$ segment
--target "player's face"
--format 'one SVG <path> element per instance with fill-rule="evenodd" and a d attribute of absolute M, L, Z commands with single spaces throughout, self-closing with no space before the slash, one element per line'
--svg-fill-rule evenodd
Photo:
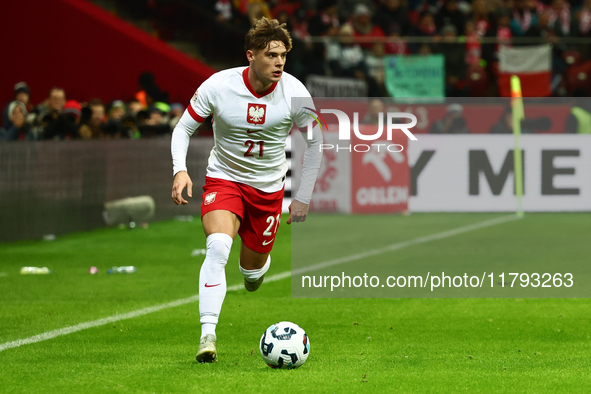
<path fill-rule="evenodd" d="M 274 82 L 278 82 L 281 78 L 286 59 L 287 52 L 284 44 L 280 41 L 271 41 L 265 50 L 258 50 L 248 51 L 248 58 L 251 66 L 260 82 L 265 86 Z"/>

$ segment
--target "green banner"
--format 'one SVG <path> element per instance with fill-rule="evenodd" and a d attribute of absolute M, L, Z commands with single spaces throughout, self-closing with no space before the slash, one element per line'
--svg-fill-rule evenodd
<path fill-rule="evenodd" d="M 404 98 L 438 98 L 445 97 L 444 86 L 445 70 L 443 54 L 435 55 L 394 55 L 385 57 L 386 81 L 386 87 L 390 96 Z"/>

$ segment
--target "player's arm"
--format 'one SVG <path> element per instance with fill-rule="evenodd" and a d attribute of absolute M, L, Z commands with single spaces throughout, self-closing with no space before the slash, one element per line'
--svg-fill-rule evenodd
<path fill-rule="evenodd" d="M 185 188 L 187 188 L 187 194 L 190 199 L 192 196 L 192 188 L 193 184 L 188 174 L 186 164 L 186 159 L 190 138 L 201 123 L 197 122 L 189 112 L 188 108 L 184 113 L 174 129 L 172 134 L 171 147 L 171 151 L 173 163 L 173 171 L 174 179 L 172 189 L 172 198 L 176 205 L 185 205 L 189 202 L 183 198 L 182 193 Z"/>
<path fill-rule="evenodd" d="M 304 155 L 302 174 L 300 186 L 295 198 L 289 206 L 290 215 L 287 221 L 287 225 L 292 222 L 300 222 L 305 221 L 308 211 L 310 202 L 322 160 L 322 154 L 320 147 L 323 141 L 322 133 L 318 124 L 313 127 L 311 139 L 307 137 L 307 131 L 304 127 L 300 129 L 307 145 Z"/>

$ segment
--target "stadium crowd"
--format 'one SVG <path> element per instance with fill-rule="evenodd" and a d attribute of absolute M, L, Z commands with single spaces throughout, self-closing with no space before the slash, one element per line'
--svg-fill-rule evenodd
<path fill-rule="evenodd" d="M 151 73 L 143 73 L 139 79 L 140 90 L 135 95 L 134 99 L 126 103 L 121 100 L 116 100 L 106 104 L 97 98 L 82 103 L 75 100 L 68 100 L 64 89 L 57 87 L 52 88 L 44 101 L 35 107 L 31 102 L 29 86 L 24 82 L 17 83 L 14 88 L 14 99 L 4 107 L 2 115 L 2 124 L 0 128 L 0 141 L 30 140 L 111 139 L 127 138 L 136 139 L 170 134 L 186 107 L 179 103 L 168 104 L 168 95 L 157 86 Z"/>
<path fill-rule="evenodd" d="M 556 95 L 571 95 L 560 83 L 564 78 L 567 67 L 590 57 L 591 47 L 588 43 L 566 44 L 561 37 L 591 38 L 591 0 L 346 0 L 216 0 L 210 9 L 221 23 L 241 25 L 240 21 L 252 21 L 261 16 L 274 17 L 287 24 L 294 38 L 294 46 L 286 69 L 302 80 L 309 74 L 351 77 L 362 79 L 369 83 L 369 96 L 385 96 L 383 56 L 391 54 L 443 54 L 445 58 L 447 96 L 467 96 L 466 77 L 469 72 L 485 72 L 491 81 L 497 80 L 499 45 L 512 45 L 512 38 L 528 38 L 539 43 L 553 44 L 552 56 L 553 90 Z M 389 38 L 387 42 L 356 42 L 352 38 Z M 406 42 L 402 37 L 420 37 L 429 42 Z M 327 42 L 312 41 L 311 37 L 325 37 Z M 493 85 L 487 96 L 498 95 Z M 196 1 L 205 7 L 208 2 Z M 482 44 L 482 38 L 490 39 Z M 341 40 L 330 40 L 337 37 Z"/>
<path fill-rule="evenodd" d="M 495 81 L 498 75 L 499 49 L 502 45 L 517 46 L 513 38 L 537 39 L 552 45 L 552 92 L 554 96 L 569 96 L 587 97 L 591 92 L 591 54 L 591 44 L 583 42 L 564 41 L 563 37 L 591 39 L 591 0 L 278 0 L 190 0 L 206 12 L 221 26 L 240 31 L 241 38 L 253 21 L 263 16 L 276 18 L 287 25 L 292 34 L 293 46 L 285 69 L 304 82 L 308 74 L 355 78 L 367 82 L 369 97 L 386 97 L 384 56 L 392 54 L 443 54 L 445 61 L 445 92 L 447 97 L 475 96 L 469 91 L 468 76 L 480 72 L 490 83 L 480 96 L 499 96 Z M 167 94 L 158 87 L 151 73 L 143 73 L 139 79 L 139 89 L 134 100 L 104 103 L 98 98 L 83 103 L 67 99 L 66 91 L 58 87 L 53 88 L 42 103 L 36 106 L 31 103 L 29 88 L 24 81 L 14 86 L 14 100 L 4 106 L 0 131 L 0 140 L 94 139 L 139 138 L 169 134 L 183 112 L 184 104 L 170 103 Z M 159 21 L 160 29 L 170 35 L 183 26 L 183 19 L 158 7 L 170 6 L 171 1 L 123 1 L 127 6 L 155 8 L 152 17 L 170 16 Z M 215 31 L 219 39 L 230 38 L 220 29 Z M 244 52 L 239 50 L 237 63 L 244 64 Z M 217 48 L 228 48 L 222 42 L 208 43 Z M 201 28 L 189 20 L 192 30 Z M 424 39 L 406 41 L 406 37 Z"/>

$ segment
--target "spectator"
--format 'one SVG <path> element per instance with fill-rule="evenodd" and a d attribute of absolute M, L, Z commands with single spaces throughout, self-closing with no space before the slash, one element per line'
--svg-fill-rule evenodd
<path fill-rule="evenodd" d="M 591 0 L 585 0 L 582 6 L 575 14 L 573 19 L 573 23 L 571 31 L 572 35 L 578 37 L 591 37 Z M 591 56 L 591 46 L 587 44 L 582 44 L 574 46 L 583 56 L 587 58 Z"/>
<path fill-rule="evenodd" d="M 499 61 L 499 51 L 501 46 L 511 47 L 512 46 L 511 42 L 512 34 L 510 26 L 511 20 L 511 15 L 508 10 L 502 10 L 497 14 L 495 27 L 493 27 L 487 32 L 486 37 L 497 38 L 499 42 L 497 43 L 488 43 L 482 45 L 482 57 L 484 60 L 492 65 Z"/>
<path fill-rule="evenodd" d="M 474 0 L 472 4 L 472 16 L 471 18 L 475 25 L 476 31 L 478 37 L 484 37 L 491 28 L 491 22 L 489 12 L 485 0 Z"/>
<path fill-rule="evenodd" d="M 80 138 L 79 131 L 81 112 L 81 106 L 76 100 L 68 100 L 64 105 L 61 112 L 58 117 L 45 128 L 39 138 L 46 140 L 66 140 Z"/>
<path fill-rule="evenodd" d="M 233 16 L 233 9 L 232 4 L 230 0 L 216 0 L 215 3 L 214 8 L 217 14 L 216 16 L 216 20 L 223 23 L 227 22 L 231 20 Z"/>
<path fill-rule="evenodd" d="M 466 65 L 465 61 L 466 57 L 465 49 L 465 45 L 457 42 L 457 34 L 455 26 L 450 24 L 443 27 L 441 32 L 443 37 L 436 47 L 435 52 L 444 55 L 446 79 L 446 96 L 451 97 L 465 96 L 467 92 L 464 92 L 462 84 L 465 77 Z"/>
<path fill-rule="evenodd" d="M 34 110 L 35 114 L 36 114 L 32 121 L 33 123 L 33 133 L 41 139 L 53 139 L 57 137 L 58 133 L 57 129 L 58 125 L 58 119 L 62 112 L 66 99 L 66 95 L 64 89 L 55 87 L 50 90 L 48 98 Z"/>
<path fill-rule="evenodd" d="M 272 17 L 279 20 L 278 15 L 282 13 L 286 13 L 289 19 L 298 9 L 304 9 L 300 1 L 296 0 L 276 0 L 274 5 L 271 10 Z M 272 1 L 268 3 L 273 3 Z"/>
<path fill-rule="evenodd" d="M 141 105 L 137 100 L 132 100 L 128 102 L 126 115 L 122 119 L 123 128 L 128 131 L 130 138 L 137 139 L 141 138 L 141 134 L 138 127 L 139 123 L 139 114 L 143 113 Z"/>
<path fill-rule="evenodd" d="M 122 119 L 126 112 L 126 107 L 123 101 L 119 100 L 116 100 L 111 103 L 108 114 L 108 120 L 112 119 L 118 121 Z"/>
<path fill-rule="evenodd" d="M 435 20 L 436 25 L 438 30 L 441 30 L 444 26 L 449 25 L 453 25 L 457 32 L 462 32 L 464 29 L 466 18 L 464 14 L 459 10 L 457 0 L 445 0 L 444 6 L 442 8 L 436 15 Z"/>
<path fill-rule="evenodd" d="M 393 54 L 406 55 L 411 53 L 409 48 L 406 42 L 401 39 L 400 32 L 400 26 L 394 22 L 389 28 L 387 32 L 389 39 L 385 44 L 385 54 Z"/>
<path fill-rule="evenodd" d="M 127 136 L 132 139 L 141 139 L 141 134 L 137 125 L 136 117 L 128 113 L 123 117 L 121 121 L 123 129 L 124 129 Z"/>
<path fill-rule="evenodd" d="M 332 75 L 338 77 L 355 78 L 363 81 L 367 83 L 369 97 L 378 97 L 382 95 L 381 91 L 376 82 L 369 74 L 364 52 L 358 44 L 354 43 L 353 37 L 354 33 L 351 24 L 344 24 L 341 29 L 340 35 L 341 39 L 340 42 L 331 42 L 327 44 L 326 59 Z"/>
<path fill-rule="evenodd" d="M 259 19 L 264 16 L 268 18 L 272 18 L 269 8 L 265 0 L 233 0 L 234 7 L 243 17 L 247 17 L 251 25 L 252 25 L 255 20 Z"/>
<path fill-rule="evenodd" d="M 105 108 L 103 103 L 98 99 L 92 99 L 88 106 L 89 114 L 87 119 L 84 119 L 79 131 L 81 138 L 86 139 L 101 139 L 105 138 L 105 133 L 104 129 L 105 125 Z"/>
<path fill-rule="evenodd" d="M 512 35 L 510 25 L 511 20 L 509 14 L 505 12 L 500 14 L 497 19 L 497 25 L 496 36 L 499 41 L 496 45 L 495 53 L 497 54 L 496 58 L 498 59 L 498 52 L 501 45 L 511 46 L 511 41 Z"/>
<path fill-rule="evenodd" d="M 7 113 L 8 119 L 7 128 L 0 129 L 0 140 L 10 141 L 25 140 L 34 140 L 34 135 L 30 131 L 26 122 L 26 117 L 28 112 L 24 103 L 18 100 L 14 100 L 9 104 Z"/>
<path fill-rule="evenodd" d="M 307 42 L 307 40 L 310 35 L 308 28 L 309 25 L 306 16 L 306 11 L 304 8 L 300 8 L 291 15 L 289 21 L 291 26 L 291 30 L 292 40 L 299 40 L 303 42 Z"/>
<path fill-rule="evenodd" d="M 433 50 L 430 44 L 426 43 L 422 43 L 424 44 L 420 44 L 420 46 L 418 50 L 418 54 L 421 55 L 431 55 L 433 52 Z"/>
<path fill-rule="evenodd" d="M 575 14 L 574 23 L 574 32 L 577 36 L 584 37 L 589 37 L 591 30 L 591 0 L 585 0 L 580 10 Z"/>
<path fill-rule="evenodd" d="M 549 42 L 556 43 L 558 42 L 557 37 L 562 36 L 562 29 L 556 24 L 552 22 L 552 12 L 548 10 L 545 10 L 540 13 L 538 20 L 538 24 L 531 29 L 530 35 L 532 36 L 544 38 Z"/>
<path fill-rule="evenodd" d="M 326 59 L 333 76 L 342 77 L 349 77 L 353 78 L 364 79 L 367 72 L 364 53 L 359 44 L 354 43 L 353 38 L 354 34 L 353 27 L 349 24 L 344 24 L 340 30 L 341 42 L 332 42 L 327 46 L 326 53 Z"/>
<path fill-rule="evenodd" d="M 30 100 L 30 90 L 26 82 L 20 82 L 15 85 L 14 90 L 14 96 L 15 100 L 22 102 L 27 110 L 28 111 L 29 111 L 34 108 L 32 108 Z"/>
<path fill-rule="evenodd" d="M 350 22 L 353 28 L 355 37 L 363 38 L 378 37 L 385 37 L 384 32 L 379 25 L 374 25 L 371 20 L 371 11 L 369 7 L 362 3 L 356 4 L 356 6 Z M 365 43 L 360 43 L 361 49 L 368 50 L 374 45 L 370 42 Z"/>
<path fill-rule="evenodd" d="M 142 105 L 143 109 L 150 107 L 156 102 L 168 102 L 168 93 L 162 91 L 155 81 L 154 75 L 149 72 L 144 72 L 139 76 L 138 80 L 138 84 L 141 90 L 136 93 L 136 98 Z"/>
<path fill-rule="evenodd" d="M 312 45 L 309 41 L 308 24 L 305 9 L 301 8 L 294 12 L 291 16 L 287 14 L 287 11 L 280 11 L 278 17 L 283 19 L 285 22 L 292 35 L 292 48 L 289 54 L 289 60 L 285 65 L 285 71 L 293 75 L 299 80 L 305 81 L 306 75 L 306 64 L 308 56 L 308 52 L 312 49 Z"/>
<path fill-rule="evenodd" d="M 171 130 L 169 126 L 166 122 L 166 113 L 156 107 L 154 107 L 148 111 L 147 116 L 142 118 L 139 128 L 142 137 L 152 137 L 169 134 Z"/>
<path fill-rule="evenodd" d="M 93 134 L 93 138 L 101 138 L 104 136 L 105 114 L 105 107 L 103 103 L 98 100 L 93 100 L 89 106 L 92 112 L 89 124 Z"/>
<path fill-rule="evenodd" d="M 79 132 L 81 116 L 82 112 L 82 108 L 79 102 L 75 100 L 68 100 L 64 105 L 62 113 L 58 119 L 60 139 L 76 139 L 80 138 Z"/>
<path fill-rule="evenodd" d="M 498 122 L 491 127 L 490 132 L 492 134 L 508 134 L 513 133 L 513 124 L 512 109 L 510 105 L 507 105 Z M 549 129 L 551 125 L 550 119 L 546 117 L 540 117 L 538 118 L 526 118 L 521 121 L 521 133 L 525 134 Z"/>
<path fill-rule="evenodd" d="M 551 0 L 551 7 L 548 8 L 549 14 L 549 18 L 548 25 L 555 29 L 559 31 L 561 35 L 566 36 L 570 35 L 571 21 L 571 16 L 570 5 L 564 0 Z"/>
<path fill-rule="evenodd" d="M 535 7 L 534 0 L 516 0 L 515 4 L 515 8 L 513 11 L 513 18 L 510 24 L 513 36 L 531 36 L 532 32 L 534 32 L 533 28 L 538 24 L 538 16 Z"/>
<path fill-rule="evenodd" d="M 64 89 L 55 87 L 50 90 L 49 95 L 45 102 L 38 106 L 38 112 L 42 113 L 47 112 L 54 114 L 60 114 L 66 101 L 66 95 Z"/>
<path fill-rule="evenodd" d="M 28 85 L 24 82 L 18 82 L 14 87 L 14 100 L 22 102 L 27 110 L 28 112 L 30 109 L 30 96 L 29 89 Z M 13 102 L 9 102 L 4 108 L 2 114 L 2 127 L 6 130 L 12 127 L 12 123 L 8 114 L 9 105 Z"/>
<path fill-rule="evenodd" d="M 129 138 L 128 130 L 125 130 L 123 126 L 122 120 L 126 112 L 126 107 L 122 100 L 115 100 L 110 106 L 108 113 L 107 120 L 103 128 L 105 137 L 110 139 Z"/>
<path fill-rule="evenodd" d="M 309 20 L 309 32 L 312 36 L 335 35 L 333 29 L 339 29 L 340 25 L 338 14 L 337 0 L 319 0 L 319 12 Z"/>
<path fill-rule="evenodd" d="M 127 106 L 128 114 L 129 114 L 135 117 L 142 109 L 142 105 L 140 103 L 137 99 L 134 99 L 129 102 Z"/>
<path fill-rule="evenodd" d="M 513 133 L 513 126 L 512 121 L 513 121 L 511 105 L 507 105 L 504 110 L 498 122 L 493 125 L 490 130 L 490 134 L 508 134 Z"/>
<path fill-rule="evenodd" d="M 368 75 L 375 81 L 378 86 L 380 90 L 380 96 L 386 96 L 388 95 L 385 89 L 385 63 L 384 59 L 385 53 L 385 48 L 384 44 L 380 43 L 375 43 L 372 48 L 370 52 L 366 56 L 366 60 Z"/>
<path fill-rule="evenodd" d="M 373 0 L 337 0 L 338 8 L 338 15 L 341 21 L 347 20 L 355 11 L 355 10 L 360 4 L 366 7 L 371 11 L 373 8 Z"/>
<path fill-rule="evenodd" d="M 421 37 L 434 37 L 437 32 L 436 26 L 434 22 L 434 18 L 432 13 L 428 11 L 421 12 L 418 23 L 412 30 L 411 33 L 412 36 Z M 412 44 L 410 46 L 411 52 L 416 53 L 420 53 L 420 49 L 422 48 L 422 45 Z"/>
<path fill-rule="evenodd" d="M 264 0 L 248 0 L 247 13 L 251 25 L 254 25 L 257 20 L 263 17 L 267 18 L 272 19 L 272 17 L 269 8 Z"/>
<path fill-rule="evenodd" d="M 428 11 L 425 11 L 421 13 L 418 23 L 414 32 L 414 35 L 421 36 L 435 36 L 437 32 L 437 28 L 434 21 L 434 17 L 432 13 Z"/>
<path fill-rule="evenodd" d="M 182 104 L 178 103 L 175 103 L 170 105 L 169 119 L 168 123 L 171 130 L 173 130 L 176 125 L 180 119 L 184 111 L 184 108 Z"/>
<path fill-rule="evenodd" d="M 323 36 L 329 39 L 336 37 L 340 34 L 340 24 L 338 16 L 337 0 L 320 0 L 319 9 L 321 11 L 310 19 L 308 28 L 311 36 Z M 305 67 L 308 74 L 325 75 L 325 47 L 331 45 L 330 41 L 326 43 L 314 43 L 305 62 Z"/>
<path fill-rule="evenodd" d="M 384 104 L 382 100 L 378 98 L 374 98 L 369 101 L 368 106 L 368 110 L 362 121 L 362 124 L 378 124 L 382 121 L 382 125 L 386 125 L 385 118 L 384 119 L 385 108 Z"/>
<path fill-rule="evenodd" d="M 466 22 L 465 27 L 464 34 L 466 38 L 466 65 L 472 66 L 479 65 L 482 57 L 482 48 L 476 31 L 475 26 L 473 21 L 470 20 Z"/>
<path fill-rule="evenodd" d="M 433 134 L 465 134 L 469 133 L 469 129 L 467 127 L 465 119 L 463 117 L 463 106 L 459 104 L 450 104 L 447 108 L 446 113 L 443 118 L 435 122 L 431 127 L 429 132 Z"/>
<path fill-rule="evenodd" d="M 378 24 L 384 32 L 388 34 L 392 32 L 392 26 L 396 25 L 397 33 L 403 36 L 408 34 L 410 30 L 410 23 L 407 10 L 402 5 L 401 0 L 383 0 L 376 12 L 375 19 L 376 24 Z"/>

